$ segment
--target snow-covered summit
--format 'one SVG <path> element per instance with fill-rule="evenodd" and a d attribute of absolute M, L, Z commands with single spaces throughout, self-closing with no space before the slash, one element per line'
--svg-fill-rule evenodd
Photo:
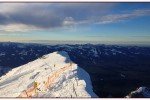
<path fill-rule="evenodd" d="M 146 87 L 141 87 L 137 88 L 137 90 L 133 91 L 128 95 L 125 97 L 130 98 L 150 98 L 150 89 Z"/>
<path fill-rule="evenodd" d="M 90 77 L 88 73 L 71 61 L 67 52 L 61 51 L 63 52 L 57 52 L 51 53 L 40 58 L 34 61 L 30 62 L 26 64 L 13 69 L 6 74 L 1 77 L 0 78 L 0 97 L 97 97 L 97 95 L 93 92 Z"/>

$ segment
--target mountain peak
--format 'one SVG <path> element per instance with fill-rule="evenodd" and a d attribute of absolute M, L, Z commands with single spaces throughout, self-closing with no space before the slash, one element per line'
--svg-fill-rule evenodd
<path fill-rule="evenodd" d="M 0 97 L 97 97 L 97 95 L 93 92 L 92 87 L 92 86 L 89 74 L 81 68 L 76 64 L 71 61 L 69 56 L 67 52 L 63 51 L 58 51 L 43 56 L 40 58 L 34 61 L 30 62 L 26 64 L 13 69 L 10 71 L 5 75 L 1 77 L 0 78 Z"/>
<path fill-rule="evenodd" d="M 130 94 L 125 97 L 130 98 L 150 98 L 150 88 L 144 87 L 145 86 L 141 87 L 140 87 L 136 89 L 136 90 L 131 92 Z"/>

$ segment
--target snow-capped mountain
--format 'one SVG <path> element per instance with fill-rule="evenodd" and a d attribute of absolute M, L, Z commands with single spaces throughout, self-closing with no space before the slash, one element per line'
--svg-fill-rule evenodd
<path fill-rule="evenodd" d="M 133 91 L 128 95 L 125 97 L 130 98 L 150 98 L 150 89 L 146 87 L 139 87 L 137 90 Z"/>
<path fill-rule="evenodd" d="M 97 97 L 97 95 L 93 92 L 92 88 L 93 89 L 89 74 L 81 68 L 76 64 L 71 61 L 67 52 L 62 51 L 60 52 L 55 52 L 45 55 L 38 59 L 21 66 L 15 68 L 10 71 L 1 77 L 0 78 L 0 97 Z"/>

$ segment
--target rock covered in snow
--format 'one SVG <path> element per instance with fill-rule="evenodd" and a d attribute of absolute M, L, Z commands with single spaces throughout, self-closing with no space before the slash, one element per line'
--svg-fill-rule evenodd
<path fill-rule="evenodd" d="M 128 95 L 125 97 L 130 98 L 150 98 L 150 89 L 146 87 L 139 87 L 137 90 L 133 91 Z"/>
<path fill-rule="evenodd" d="M 70 60 L 69 56 L 66 52 L 62 51 L 63 52 L 57 52 L 51 53 L 40 58 L 34 61 L 30 62 L 26 64 L 13 69 L 6 74 L 1 77 L 0 78 L 0 97 L 97 97 L 97 95 L 93 92 L 92 87 L 92 85 L 89 74 Z"/>

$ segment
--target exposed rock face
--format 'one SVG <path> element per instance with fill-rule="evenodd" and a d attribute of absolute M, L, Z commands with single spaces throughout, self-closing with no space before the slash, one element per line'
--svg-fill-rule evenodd
<path fill-rule="evenodd" d="M 150 98 L 150 89 L 146 87 L 141 87 L 137 89 L 138 90 L 133 91 L 128 95 L 125 97 L 130 98 Z"/>
<path fill-rule="evenodd" d="M 55 52 L 44 56 L 34 61 L 30 62 L 29 63 L 18 67 L 13 69 L 10 71 L 5 75 L 1 77 L 0 78 L 0 97 L 97 97 L 97 95 L 93 92 L 92 87 L 92 86 L 89 74 L 79 67 L 74 63 L 70 60 L 69 56 L 66 52 L 62 51 L 63 52 Z"/>

